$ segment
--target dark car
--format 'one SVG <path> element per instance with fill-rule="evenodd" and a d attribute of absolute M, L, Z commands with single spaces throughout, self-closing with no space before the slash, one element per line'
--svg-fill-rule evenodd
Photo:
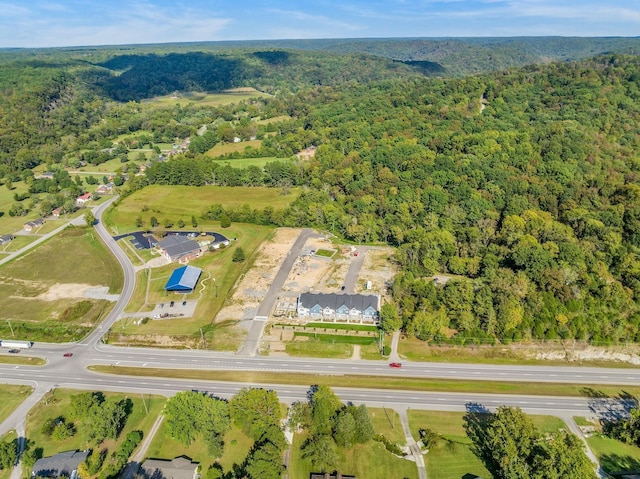
<path fill-rule="evenodd" d="M 187 305 L 187 301 L 186 300 L 182 302 L 182 306 L 186 306 Z"/>
<path fill-rule="evenodd" d="M 393 362 L 388 365 L 392 368 L 401 368 L 402 366 L 402 364 L 398 362 Z"/>
<path fill-rule="evenodd" d="M 62 355 L 65 357 L 72 357 L 73 355 L 73 353 L 69 352 L 65 353 Z"/>
<path fill-rule="evenodd" d="M 18 349 L 12 349 L 7 352 L 10 353 L 15 354 L 20 352 L 20 350 Z"/>
<path fill-rule="evenodd" d="M 175 303 L 174 301 L 171 301 L 169 305 L 171 307 L 173 307 Z"/>

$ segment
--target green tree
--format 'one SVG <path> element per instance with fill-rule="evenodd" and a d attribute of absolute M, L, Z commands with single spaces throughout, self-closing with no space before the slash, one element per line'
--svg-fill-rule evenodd
<path fill-rule="evenodd" d="M 17 461 L 18 455 L 17 440 L 13 440 L 11 441 L 4 441 L 0 442 L 0 469 L 9 469 L 13 467 Z"/>
<path fill-rule="evenodd" d="M 198 223 L 195 216 L 192 216 L 191 219 L 191 224 L 193 228 L 196 228 L 198 225 Z"/>
<path fill-rule="evenodd" d="M 353 416 L 349 410 L 346 408 L 340 411 L 336 417 L 333 433 L 333 437 L 336 443 L 340 447 L 350 448 L 355 443 L 356 427 L 356 422 Z"/>
<path fill-rule="evenodd" d="M 141 227 L 143 226 L 143 220 L 141 216 L 137 216 L 135 221 L 136 227 L 140 228 Z"/>
<path fill-rule="evenodd" d="M 206 479 L 222 479 L 224 476 L 224 471 L 222 467 L 219 463 L 215 462 L 207 469 L 206 475 Z"/>
<path fill-rule="evenodd" d="M 533 470 L 532 479 L 594 479 L 597 477 L 594 470 L 594 465 L 588 458 L 586 454 L 584 445 L 578 437 L 565 431 L 557 434 L 549 440 L 540 440 L 536 449 L 536 454 L 533 460 Z"/>
<path fill-rule="evenodd" d="M 100 404 L 93 407 L 90 414 L 89 433 L 89 437 L 97 443 L 101 443 L 105 439 L 117 439 L 126 421 L 128 407 L 127 400 L 113 401 L 115 400 L 106 400 Z"/>
<path fill-rule="evenodd" d="M 302 453 L 302 458 L 310 460 L 313 466 L 321 472 L 328 472 L 336 469 L 338 459 L 336 449 L 336 445 L 332 438 L 326 434 L 319 434 L 312 436 L 305 441 L 301 449 Z"/>
<path fill-rule="evenodd" d="M 103 401 L 104 399 L 101 393 L 93 392 L 83 392 L 83 393 L 72 395 L 70 399 L 70 411 L 71 417 L 81 420 L 88 418 L 94 408 L 99 406 Z"/>
<path fill-rule="evenodd" d="M 277 479 L 281 478 L 284 467 L 282 463 L 282 450 L 271 442 L 264 442 L 257 445 L 247 456 L 245 470 L 250 479 Z"/>
<path fill-rule="evenodd" d="M 150 220 L 150 224 L 152 228 L 156 228 L 159 224 L 159 223 L 158 219 L 154 216 L 151 216 Z"/>
<path fill-rule="evenodd" d="M 244 432 L 256 441 L 269 425 L 278 425 L 280 420 L 280 406 L 278 397 L 275 391 L 258 388 L 244 388 L 231 399 L 229 404 L 232 419 L 237 426 L 241 428 Z"/>
<path fill-rule="evenodd" d="M 318 385 L 312 395 L 310 403 L 312 412 L 311 425 L 311 431 L 313 435 L 330 435 L 332 432 L 333 418 L 337 411 L 342 408 L 342 403 L 329 386 L 323 385 Z"/>
<path fill-rule="evenodd" d="M 240 248 L 239 245 L 234 251 L 234 252 L 232 256 L 232 261 L 237 263 L 245 261 L 245 255 L 244 251 L 241 246 Z"/>
<path fill-rule="evenodd" d="M 220 218 L 220 224 L 221 228 L 227 228 L 231 226 L 231 221 L 228 215 L 227 214 L 223 214 Z"/>
<path fill-rule="evenodd" d="M 86 225 L 90 227 L 94 225 L 96 221 L 95 217 L 92 211 L 88 210 L 84 213 L 83 217 L 86 224 Z"/>
<path fill-rule="evenodd" d="M 374 437 L 375 433 L 374 427 L 366 405 L 362 404 L 357 407 L 358 408 L 351 406 L 350 409 L 354 418 L 356 427 L 354 439 L 356 443 L 364 444 L 370 441 Z"/>
<path fill-rule="evenodd" d="M 390 303 L 386 303 L 381 306 L 380 312 L 380 326 L 384 332 L 389 333 L 399 330 L 402 326 L 402 320 L 398 313 L 396 306 Z"/>
<path fill-rule="evenodd" d="M 179 219 L 177 225 L 178 223 L 178 227 L 182 229 L 183 228 L 185 227 L 185 222 L 181 219 Z"/>

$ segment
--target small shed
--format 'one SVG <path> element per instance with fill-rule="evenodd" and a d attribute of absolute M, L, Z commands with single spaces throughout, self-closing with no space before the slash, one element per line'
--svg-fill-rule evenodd
<path fill-rule="evenodd" d="M 165 290 L 175 292 L 188 293 L 192 292 L 196 285 L 201 274 L 202 270 L 199 268 L 187 265 L 173 271 L 171 276 L 165 286 Z"/>

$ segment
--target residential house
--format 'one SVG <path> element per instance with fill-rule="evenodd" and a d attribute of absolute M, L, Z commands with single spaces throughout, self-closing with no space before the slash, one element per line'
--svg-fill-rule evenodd
<path fill-rule="evenodd" d="M 113 194 L 115 187 L 114 183 L 113 182 L 109 182 L 109 183 L 97 186 L 96 193 L 97 193 L 101 195 L 108 194 Z"/>
<path fill-rule="evenodd" d="M 186 263 L 200 256 L 202 252 L 201 248 L 197 241 L 182 235 L 169 235 L 158 243 L 158 247 L 162 255 L 168 260 L 174 262 Z"/>
<path fill-rule="evenodd" d="M 51 215 L 52 216 L 55 218 L 59 218 L 62 213 L 62 207 L 59 207 L 52 210 Z"/>
<path fill-rule="evenodd" d="M 199 463 L 193 462 L 187 456 L 180 456 L 170 461 L 158 459 L 147 459 L 141 466 L 139 474 L 146 479 L 199 479 Z"/>
<path fill-rule="evenodd" d="M 371 323 L 375 324 L 379 323 L 379 309 L 380 299 L 379 295 L 319 293 L 302 293 L 298 299 L 297 313 L 299 318 L 322 321 L 357 323 Z"/>
<path fill-rule="evenodd" d="M 36 179 L 54 179 L 54 173 L 52 172 L 43 172 L 43 173 L 34 177 Z"/>
<path fill-rule="evenodd" d="M 37 460 L 32 469 L 32 477 L 44 477 L 57 478 L 63 476 L 72 479 L 78 478 L 77 472 L 79 464 L 87 459 L 89 451 L 79 451 L 69 451 L 57 454 L 53 456 L 45 457 Z"/>
<path fill-rule="evenodd" d="M 85 205 L 88 201 L 90 201 L 92 197 L 91 193 L 88 192 L 76 198 L 76 202 L 77 206 L 81 207 Z"/>
<path fill-rule="evenodd" d="M 4 235 L 0 235 L 0 245 L 4 245 L 7 244 L 14 239 L 14 236 L 10 234 L 6 234 Z"/>
<path fill-rule="evenodd" d="M 356 476 L 347 475 L 343 475 L 338 472 L 337 473 L 333 473 L 331 474 L 327 472 L 328 473 L 311 473 L 309 479 L 357 479 Z"/>
<path fill-rule="evenodd" d="M 40 218 L 38 219 L 26 222 L 23 226 L 24 230 L 28 232 L 30 232 L 34 229 L 41 227 L 44 223 L 44 219 Z"/>

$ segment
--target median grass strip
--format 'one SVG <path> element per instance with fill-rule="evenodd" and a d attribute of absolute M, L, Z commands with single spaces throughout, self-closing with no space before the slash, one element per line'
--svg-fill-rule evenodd
<path fill-rule="evenodd" d="M 378 376 L 326 374 L 286 373 L 262 371 L 228 371 L 181 369 L 146 368 L 94 365 L 89 366 L 89 370 L 100 373 L 131 376 L 172 378 L 211 381 L 245 382 L 260 384 L 323 385 L 334 387 L 353 387 L 400 390 L 443 392 L 455 392 L 544 396 L 589 397 L 614 397 L 630 395 L 636 396 L 640 395 L 640 387 L 616 386 L 588 386 L 573 384 L 485 381 L 430 379 L 402 377 L 398 375 Z"/>
<path fill-rule="evenodd" d="M 46 362 L 43 358 L 28 356 L 12 356 L 0 355 L 0 363 L 7 364 L 23 365 L 34 366 L 40 366 L 46 364 Z"/>

